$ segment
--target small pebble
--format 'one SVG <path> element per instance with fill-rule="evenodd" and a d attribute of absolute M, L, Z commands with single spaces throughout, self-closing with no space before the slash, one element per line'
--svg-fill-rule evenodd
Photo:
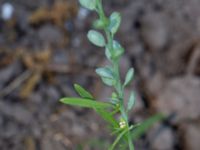
<path fill-rule="evenodd" d="M 2 8 L 1 17 L 5 20 L 7 20 L 11 19 L 12 15 L 13 15 L 14 9 L 13 5 L 12 5 L 9 3 L 5 3 L 3 4 L 1 10 Z"/>
<path fill-rule="evenodd" d="M 65 25 L 66 30 L 69 32 L 73 32 L 74 30 L 74 26 L 72 21 L 66 21 L 64 25 Z"/>
<path fill-rule="evenodd" d="M 183 127 L 183 132 L 185 132 L 184 135 L 185 133 L 184 137 L 185 135 L 184 139 L 185 143 L 184 143 L 188 150 L 199 150 L 200 133 L 200 128 L 199 124 L 191 123 L 186 123 L 188 124 L 184 124 Z"/>
<path fill-rule="evenodd" d="M 176 139 L 172 129 L 169 127 L 164 126 L 160 125 L 157 124 L 157 125 L 152 128 L 149 133 L 148 136 L 151 144 L 150 144 L 153 150 L 172 150 L 175 144 Z"/>
<path fill-rule="evenodd" d="M 88 16 L 89 12 L 88 10 L 84 8 L 80 8 L 78 14 L 78 20 L 83 20 Z"/>

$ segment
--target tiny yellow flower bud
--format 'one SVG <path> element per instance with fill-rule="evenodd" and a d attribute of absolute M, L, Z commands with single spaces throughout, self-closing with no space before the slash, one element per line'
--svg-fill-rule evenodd
<path fill-rule="evenodd" d="M 126 122 L 124 121 L 120 121 L 119 124 L 120 128 L 124 128 L 126 126 Z"/>

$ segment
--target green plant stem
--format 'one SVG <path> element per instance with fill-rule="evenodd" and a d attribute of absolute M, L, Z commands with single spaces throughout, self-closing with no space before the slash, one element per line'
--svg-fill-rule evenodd
<path fill-rule="evenodd" d="M 115 76 L 116 74 L 117 80 L 116 87 L 115 87 L 119 96 L 120 102 L 120 109 L 121 115 L 123 119 L 123 121 L 124 119 L 126 123 L 126 127 L 129 129 L 128 116 L 128 115 L 125 110 L 124 101 L 124 89 L 121 82 L 119 68 L 119 60 L 115 61 L 117 62 L 113 62 L 114 70 Z M 127 132 L 128 140 L 129 148 L 130 150 L 134 150 L 134 148 L 131 137 L 130 131 L 128 130 Z M 109 38 L 108 36 L 107 38 Z"/>
<path fill-rule="evenodd" d="M 129 148 L 130 150 L 134 150 L 134 147 L 132 142 L 131 135 L 129 129 L 128 115 L 125 110 L 124 101 L 124 89 L 121 82 L 119 68 L 119 59 L 115 60 L 112 60 L 111 62 L 113 66 L 113 71 L 116 77 L 116 80 L 115 89 L 118 94 L 120 106 L 120 110 L 121 116 L 125 122 L 126 123 L 127 133 L 128 142 Z M 113 40 L 114 40 L 112 35 L 108 29 L 106 28 L 104 28 L 104 30 L 107 40 L 108 47 L 111 52 L 115 51 L 114 50 L 113 45 Z M 101 20 L 107 21 L 107 17 L 105 15 L 102 5 L 102 0 L 100 0 L 97 11 Z"/>
<path fill-rule="evenodd" d="M 117 82 L 115 88 L 118 94 L 120 102 L 120 112 L 122 117 L 125 121 L 126 122 L 126 126 L 129 130 L 128 116 L 125 110 L 124 101 L 124 89 L 121 82 L 119 68 L 119 60 L 114 60 L 112 63 L 114 70 L 113 70 L 116 76 Z M 113 39 L 110 33 L 108 32 L 110 31 L 105 30 L 107 39 L 108 41 L 109 48 L 110 48 L 112 52 L 113 49 Z M 127 132 L 129 148 L 130 150 L 134 150 L 134 148 L 131 137 L 130 131 L 128 130 Z"/>
<path fill-rule="evenodd" d="M 114 150 L 115 147 L 123 136 L 127 133 L 129 129 L 125 129 L 127 130 L 123 130 L 120 134 L 115 140 L 114 142 L 109 149 L 110 150 Z"/>

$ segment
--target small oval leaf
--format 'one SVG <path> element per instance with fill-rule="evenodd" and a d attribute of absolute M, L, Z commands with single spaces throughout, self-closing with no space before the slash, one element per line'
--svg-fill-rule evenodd
<path fill-rule="evenodd" d="M 114 56 L 112 57 L 116 58 L 120 57 L 124 52 L 124 48 L 120 45 L 120 43 L 114 40 L 113 43 L 114 55 L 113 53 Z"/>
<path fill-rule="evenodd" d="M 95 10 L 97 5 L 97 0 L 79 0 L 80 4 L 84 7 L 90 10 Z"/>
<path fill-rule="evenodd" d="M 102 77 L 105 78 L 113 79 L 113 73 L 111 69 L 107 67 L 103 67 L 105 68 L 97 68 L 96 71 L 97 74 Z"/>
<path fill-rule="evenodd" d="M 109 20 L 110 18 L 110 22 L 109 29 L 113 36 L 115 33 L 116 33 L 120 25 L 121 21 L 121 17 L 120 13 L 116 12 L 113 12 L 110 17 Z"/>
<path fill-rule="evenodd" d="M 74 87 L 76 91 L 81 97 L 85 98 L 94 99 L 94 97 L 86 90 L 81 86 L 77 84 L 74 84 Z"/>
<path fill-rule="evenodd" d="M 111 86 L 115 85 L 115 80 L 110 78 L 106 78 L 102 77 L 101 80 L 102 78 L 103 83 L 109 86 Z"/>
<path fill-rule="evenodd" d="M 127 110 L 130 111 L 131 110 L 135 103 L 135 96 L 133 92 L 131 92 L 129 100 L 127 106 Z"/>
<path fill-rule="evenodd" d="M 125 81 L 123 86 L 125 87 L 126 86 L 130 83 L 133 78 L 134 73 L 134 69 L 132 68 L 130 69 L 129 70 L 126 75 Z"/>
<path fill-rule="evenodd" d="M 106 46 L 105 45 L 105 40 L 102 34 L 101 33 L 94 30 L 90 30 L 87 35 L 88 38 L 90 42 L 97 46 L 102 47 Z"/>

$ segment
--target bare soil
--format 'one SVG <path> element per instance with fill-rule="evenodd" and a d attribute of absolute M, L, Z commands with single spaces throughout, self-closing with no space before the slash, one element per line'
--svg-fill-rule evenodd
<path fill-rule="evenodd" d="M 22 0 L 12 1 L 0 0 L 0 7 L 0 129 L 0 150 L 103 150 L 113 140 L 107 131 L 106 124 L 93 111 L 64 105 L 59 102 L 60 98 L 66 96 L 77 96 L 73 89 L 73 84 L 78 83 L 88 89 L 99 99 L 106 98 L 111 93 L 111 89 L 105 87 L 95 73 L 94 68 L 108 63 L 104 56 L 104 51 L 92 45 L 87 41 L 86 34 L 91 27 L 92 21 L 96 18 L 95 14 L 79 7 L 77 1 L 69 0 Z M 199 150 L 200 132 L 200 52 L 200 0 L 108 0 L 104 3 L 106 13 L 110 14 L 113 10 L 121 12 L 123 18 L 120 30 L 116 37 L 126 49 L 126 53 L 121 60 L 121 73 L 123 78 L 129 67 L 135 67 L 135 76 L 134 81 L 125 92 L 127 98 L 131 90 L 136 90 L 137 101 L 135 108 L 131 113 L 130 121 L 134 123 L 143 121 L 159 111 L 169 117 L 167 120 L 157 124 L 135 143 L 137 150 Z M 15 10 L 11 19 L 5 20 L 2 16 L 3 6 L 6 2 L 11 4 Z"/>

